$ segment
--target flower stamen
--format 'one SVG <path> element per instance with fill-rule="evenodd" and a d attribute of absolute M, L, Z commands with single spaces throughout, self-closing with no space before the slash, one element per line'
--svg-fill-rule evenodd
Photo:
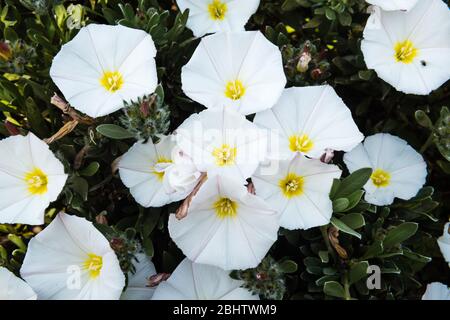
<path fill-rule="evenodd" d="M 227 4 L 218 0 L 213 0 L 212 2 L 208 4 L 208 9 L 210 16 L 211 20 L 223 20 L 227 11 Z"/>
<path fill-rule="evenodd" d="M 108 91 L 113 93 L 121 89 L 124 83 L 123 78 L 120 72 L 116 71 L 112 72 L 110 71 L 105 71 L 100 79 L 100 84 Z"/>

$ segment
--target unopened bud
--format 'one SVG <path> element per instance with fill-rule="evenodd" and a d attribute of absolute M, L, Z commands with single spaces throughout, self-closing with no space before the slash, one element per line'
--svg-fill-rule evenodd
<path fill-rule="evenodd" d="M 154 287 L 158 285 L 162 282 L 167 280 L 170 276 L 172 274 L 166 273 L 159 273 L 152 276 L 148 279 L 148 282 L 147 287 Z"/>
<path fill-rule="evenodd" d="M 298 72 L 303 73 L 307 71 L 309 67 L 309 63 L 311 62 L 312 58 L 310 53 L 305 51 L 305 52 L 302 53 L 297 64 L 296 68 Z"/>
<path fill-rule="evenodd" d="M 6 61 L 10 60 L 12 56 L 12 52 L 11 48 L 7 42 L 0 41 L 0 58 L 5 61 Z"/>
<path fill-rule="evenodd" d="M 107 225 L 108 225 L 108 221 L 105 214 L 101 214 L 97 215 L 95 219 L 98 224 Z"/>

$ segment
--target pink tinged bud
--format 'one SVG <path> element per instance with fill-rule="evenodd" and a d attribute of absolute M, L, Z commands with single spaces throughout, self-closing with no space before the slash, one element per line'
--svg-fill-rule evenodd
<path fill-rule="evenodd" d="M 0 58 L 6 61 L 10 60 L 10 59 L 12 56 L 12 51 L 8 43 L 6 42 L 0 42 Z"/>
<path fill-rule="evenodd" d="M 309 63 L 311 62 L 312 58 L 310 53 L 305 51 L 305 52 L 302 53 L 297 64 L 297 71 L 301 73 L 303 73 L 307 71 L 309 67 Z"/>
<path fill-rule="evenodd" d="M 20 134 L 20 130 L 13 124 L 6 120 L 5 120 L 4 124 L 6 129 L 7 129 L 8 133 L 12 136 L 18 135 Z"/>
<path fill-rule="evenodd" d="M 165 281 L 169 278 L 171 274 L 169 273 L 159 273 L 152 276 L 148 279 L 148 282 L 147 287 L 155 287 L 161 283 L 161 282 Z"/>
<path fill-rule="evenodd" d="M 326 150 L 325 148 L 325 153 L 321 156 L 320 160 L 324 163 L 330 163 L 332 160 L 334 156 L 334 150 L 327 148 Z"/>

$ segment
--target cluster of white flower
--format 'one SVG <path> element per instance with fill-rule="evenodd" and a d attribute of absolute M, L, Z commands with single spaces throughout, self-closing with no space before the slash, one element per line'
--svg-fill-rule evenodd
<path fill-rule="evenodd" d="M 191 9 L 188 24 L 196 36 L 217 32 L 202 38 L 190 61 L 182 69 L 182 88 L 187 96 L 205 106 L 206 110 L 190 117 L 170 136 L 160 137 L 159 142 L 139 141 L 123 155 L 118 165 L 120 177 L 138 204 L 144 207 L 157 207 L 185 199 L 177 214 L 171 214 L 168 223 L 170 236 L 187 257 L 167 280 L 154 289 L 147 287 L 148 276 L 156 273 L 154 266 L 145 255 L 140 255 L 136 273 L 129 276 L 128 289 L 122 294 L 126 282 L 117 257 L 104 236 L 86 219 L 61 213 L 41 232 L 31 240 L 20 272 L 25 283 L 4 269 L 0 269 L 0 284 L 8 289 L 5 298 L 71 299 L 185 299 L 259 299 L 228 276 L 230 270 L 256 267 L 276 240 L 280 226 L 289 229 L 305 229 L 328 224 L 333 211 L 329 193 L 334 179 L 340 178 L 342 172 L 338 166 L 329 163 L 329 151 L 345 151 L 344 161 L 350 172 L 367 167 L 374 170 L 365 188 L 367 202 L 377 205 L 390 205 L 396 198 L 411 199 L 426 181 L 426 165 L 422 157 L 402 139 L 386 134 L 376 134 L 365 139 L 353 120 L 350 110 L 329 85 L 287 89 L 280 50 L 258 32 L 244 30 L 245 23 L 258 7 L 260 1 L 204 0 L 200 1 L 178 0 L 180 9 Z M 105 116 L 123 107 L 123 103 L 153 92 L 157 84 L 154 42 L 146 32 L 121 26 L 91 25 L 81 29 L 75 38 L 64 46 L 54 59 L 50 72 L 55 83 L 73 107 L 92 117 Z M 409 9 L 407 12 L 374 10 L 365 30 L 362 47 L 367 65 L 376 70 L 380 77 L 403 92 L 427 94 L 449 78 L 450 26 L 449 11 L 440 0 L 403 1 L 389 1 L 384 10 Z M 9 156 L 0 158 L 0 223 L 42 224 L 45 210 L 59 195 L 67 179 L 63 166 L 43 142 L 30 133 L 27 137 L 15 136 L 0 141 L 0 152 Z M 449 260 L 450 236 L 447 230 L 438 243 Z M 255 114 L 253 123 L 245 115 Z"/>

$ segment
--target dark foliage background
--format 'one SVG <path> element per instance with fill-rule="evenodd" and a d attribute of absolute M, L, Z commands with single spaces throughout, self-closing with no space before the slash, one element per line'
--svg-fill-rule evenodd
<path fill-rule="evenodd" d="M 247 24 L 247 30 L 259 30 L 282 51 L 289 86 L 303 86 L 327 83 L 333 86 L 351 110 L 360 130 L 367 136 L 379 132 L 389 132 L 406 140 L 425 157 L 429 173 L 426 186 L 411 201 L 397 201 L 389 207 L 377 207 L 364 202 L 361 188 L 370 175 L 370 170 L 362 170 L 334 184 L 331 196 L 335 208 L 331 226 L 302 231 L 280 230 L 279 238 L 262 264 L 256 269 L 231 273 L 233 277 L 244 279 L 248 287 L 269 299 L 418 299 L 427 283 L 438 281 L 450 284 L 449 268 L 440 254 L 436 241 L 449 217 L 450 131 L 450 114 L 446 106 L 450 106 L 450 83 L 446 84 L 428 96 L 403 95 L 378 78 L 373 70 L 367 70 L 359 47 L 366 18 L 367 4 L 362 0 L 262 0 L 258 11 Z M 91 23 L 120 24 L 145 30 L 152 35 L 158 50 L 157 62 L 160 85 L 156 94 L 132 103 L 128 109 L 91 122 L 79 123 L 73 131 L 50 144 L 51 148 L 63 163 L 70 178 L 59 199 L 49 207 L 45 218 L 48 224 L 60 209 L 95 221 L 118 254 L 124 271 L 130 270 L 133 254 L 141 247 L 152 257 L 158 272 L 172 272 L 183 257 L 167 233 L 167 215 L 178 207 L 177 203 L 161 208 L 144 209 L 136 204 L 114 171 L 114 161 L 132 145 L 136 138 L 154 137 L 158 133 L 169 133 L 192 113 L 201 111 L 203 107 L 187 98 L 181 90 L 180 69 L 190 58 L 199 41 L 185 25 L 189 14 L 179 12 L 173 0 L 144 0 L 126 1 L 112 0 L 68 1 L 46 0 L 1 0 L 0 5 L 0 120 L 0 137 L 31 131 L 43 139 L 54 135 L 72 118 L 50 103 L 53 93 L 58 91 L 48 75 L 51 61 L 62 45 L 73 37 L 81 26 Z M 45 226 L 0 225 L 0 263 L 18 274 L 30 238 Z M 382 273 L 382 289 L 369 291 L 366 286 L 367 265 L 380 265 Z M 138 111 L 144 102 L 150 110 L 146 117 Z M 344 169 L 341 153 L 333 160 Z M 305 65 L 300 58 L 309 54 L 313 59 Z"/>

